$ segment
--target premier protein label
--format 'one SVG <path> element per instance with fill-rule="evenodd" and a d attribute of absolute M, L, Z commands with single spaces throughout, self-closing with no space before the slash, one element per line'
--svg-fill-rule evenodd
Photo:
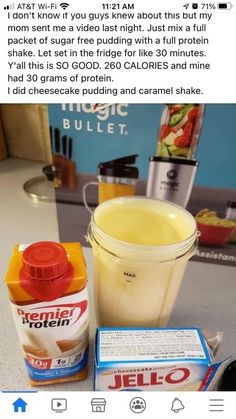
<path fill-rule="evenodd" d="M 69 326 L 77 322 L 84 313 L 87 307 L 87 299 L 79 303 L 71 304 L 49 305 L 50 306 L 32 308 L 31 310 L 26 311 L 21 308 L 17 308 L 17 313 L 22 322 L 23 325 L 26 325 L 30 328 L 37 328 L 35 329 L 43 328 L 47 328 L 63 326 Z M 77 315 L 75 313 L 77 309 L 78 311 Z M 74 320 L 75 315 L 78 317 Z M 43 311 L 43 309 L 47 310 L 51 311 Z"/>
<path fill-rule="evenodd" d="M 62 378 L 71 374 L 75 374 L 82 370 L 87 363 L 88 357 L 88 302 L 87 287 L 81 291 L 69 296 L 62 297 L 52 302 L 39 302 L 35 304 L 17 306 L 15 303 L 11 303 L 12 310 L 25 360 L 26 366 L 30 377 L 35 380 L 47 380 L 55 378 Z"/>
<path fill-rule="evenodd" d="M 103 391 L 140 390 L 198 390 L 202 382 L 211 363 L 205 343 L 199 329 L 110 329 L 102 328 L 97 331 L 96 352 L 96 366 L 95 389 Z"/>

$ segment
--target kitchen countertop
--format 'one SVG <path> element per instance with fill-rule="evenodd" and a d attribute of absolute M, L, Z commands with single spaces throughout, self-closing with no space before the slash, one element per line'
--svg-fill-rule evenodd
<path fill-rule="evenodd" d="M 32 177 L 41 175 L 42 164 L 39 163 L 10 158 L 0 162 L 0 278 L 0 316 L 1 320 L 0 331 L 1 336 L 0 343 L 0 390 L 25 390 L 30 389 L 19 346 L 18 341 L 9 306 L 6 287 L 3 282 L 14 243 L 29 243 L 41 240 L 49 240 L 58 241 L 58 232 L 56 206 L 54 202 L 48 203 L 41 202 L 36 203 L 26 195 L 22 187 L 25 181 Z M 236 340 L 235 315 L 236 309 L 236 269 L 232 267 L 190 261 L 187 268 L 176 305 L 169 323 L 169 327 L 196 326 L 223 332 L 223 342 L 216 357 L 220 360 L 231 355 L 236 356 L 235 344 Z M 88 277 L 90 301 L 90 334 L 91 338 L 90 353 L 90 371 L 89 378 L 83 382 L 68 383 L 38 388 L 44 390 L 93 390 L 92 368 L 93 346 L 93 339 L 95 331 L 95 319 L 93 311 L 92 284 L 92 252 L 90 248 L 83 248 L 88 270 Z"/>

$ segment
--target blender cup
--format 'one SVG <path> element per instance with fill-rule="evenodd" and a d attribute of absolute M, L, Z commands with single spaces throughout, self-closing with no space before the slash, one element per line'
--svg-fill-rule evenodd
<path fill-rule="evenodd" d="M 181 207 L 169 202 L 141 197 L 123 197 L 107 201 L 97 207 L 94 211 L 88 231 L 88 239 L 93 248 L 94 270 L 94 285 L 96 316 L 98 325 L 114 327 L 158 327 L 166 325 L 171 314 L 182 280 L 185 269 L 188 261 L 195 251 L 197 234 L 196 222 L 193 216 Z"/>
<path fill-rule="evenodd" d="M 162 114 L 161 123 L 157 147 L 157 156 L 161 157 L 189 159 L 190 160 L 194 159 L 196 152 L 202 127 L 205 105 L 201 104 L 168 104 L 165 108 Z"/>
<path fill-rule="evenodd" d="M 195 160 L 191 160 L 176 158 L 168 158 L 152 156 L 150 157 L 148 181 L 147 182 L 147 197 L 154 197 L 152 198 L 167 200 L 175 203 L 185 208 L 187 206 L 191 193 L 197 169 L 199 162 Z"/>
<path fill-rule="evenodd" d="M 130 165 L 135 163 L 137 155 L 132 155 L 117 159 L 107 162 L 99 164 L 98 169 L 99 177 L 98 175 L 99 183 L 98 190 L 99 204 L 109 199 L 122 196 L 130 196 L 135 195 L 136 179 L 137 181 L 139 175 L 138 168 Z"/>
<path fill-rule="evenodd" d="M 100 163 L 98 166 L 98 182 L 90 182 L 84 185 L 83 190 L 83 198 L 84 204 L 88 211 L 92 213 L 92 212 L 88 205 L 86 197 L 86 190 L 89 185 L 98 185 L 98 203 L 100 204 L 105 201 L 114 198 L 124 196 L 131 196 L 135 195 L 136 184 L 139 174 L 138 168 L 130 165 L 134 164 L 138 155 L 130 155 L 128 156 L 106 162 Z"/>

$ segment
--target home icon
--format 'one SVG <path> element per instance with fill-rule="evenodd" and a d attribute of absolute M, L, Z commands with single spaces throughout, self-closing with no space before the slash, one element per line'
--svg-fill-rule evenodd
<path fill-rule="evenodd" d="M 13 403 L 12 404 L 14 408 L 14 412 L 16 413 L 21 412 L 26 412 L 26 408 L 27 404 L 22 398 L 19 398 Z"/>
<path fill-rule="evenodd" d="M 106 400 L 103 398 L 93 398 L 91 401 L 92 408 L 92 412 L 105 412 Z"/>

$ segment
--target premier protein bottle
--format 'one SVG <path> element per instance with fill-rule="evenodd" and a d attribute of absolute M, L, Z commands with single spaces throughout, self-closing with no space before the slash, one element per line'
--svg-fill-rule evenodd
<path fill-rule="evenodd" d="M 88 301 L 86 271 L 82 250 L 79 243 L 72 243 L 60 244 L 46 241 L 32 244 L 28 246 L 24 245 L 16 245 L 13 252 L 6 277 L 6 282 L 8 289 L 11 307 L 31 385 L 36 386 L 61 382 L 81 380 L 87 378 L 88 350 Z"/>

